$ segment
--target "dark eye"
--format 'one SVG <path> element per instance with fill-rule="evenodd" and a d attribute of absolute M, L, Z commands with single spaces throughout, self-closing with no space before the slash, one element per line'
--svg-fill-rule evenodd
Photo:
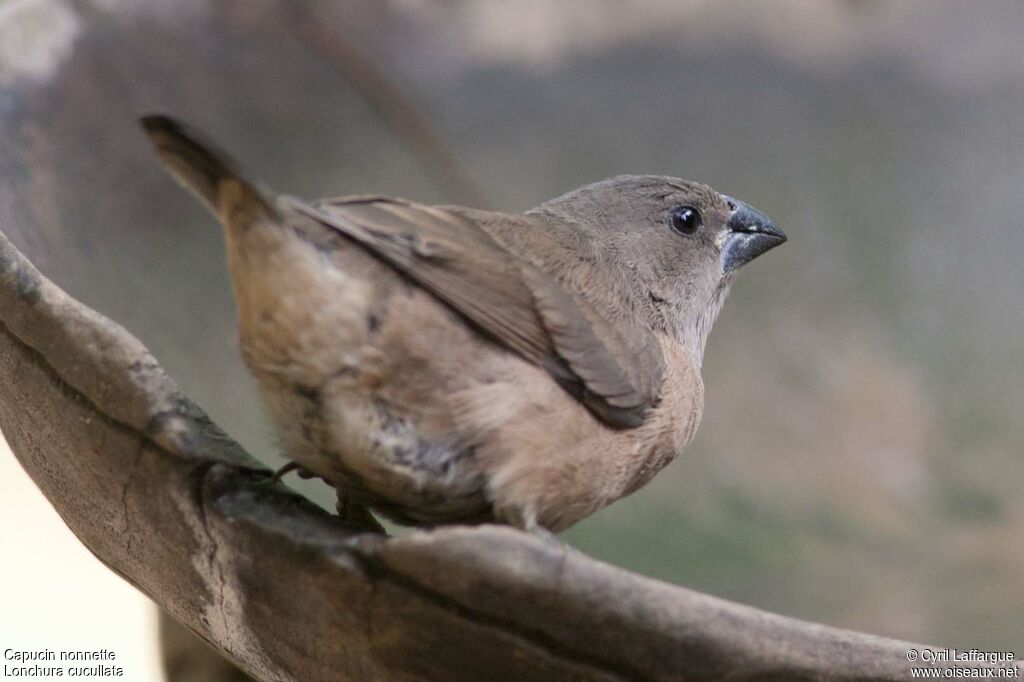
<path fill-rule="evenodd" d="M 690 206 L 679 206 L 672 210 L 669 216 L 669 223 L 672 229 L 680 234 L 688 236 L 695 234 L 702 224 L 702 219 L 700 213 L 694 208 Z"/>

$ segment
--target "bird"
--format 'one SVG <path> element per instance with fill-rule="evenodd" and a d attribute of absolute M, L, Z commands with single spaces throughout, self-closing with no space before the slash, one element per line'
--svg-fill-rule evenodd
<path fill-rule="evenodd" d="M 302 469 L 337 488 L 341 497 L 400 524 L 427 527 L 449 524 L 501 523 L 542 534 L 558 533 L 644 485 L 692 441 L 705 406 L 701 366 L 707 337 L 740 267 L 786 241 L 786 235 L 763 213 L 704 184 L 661 175 L 624 175 L 586 185 L 518 214 L 447 205 L 430 205 L 388 196 L 360 195 L 309 201 L 275 193 L 247 179 L 229 156 L 193 127 L 161 113 L 142 117 L 140 122 L 172 176 L 194 193 L 221 222 L 236 306 L 240 348 L 286 456 Z"/>

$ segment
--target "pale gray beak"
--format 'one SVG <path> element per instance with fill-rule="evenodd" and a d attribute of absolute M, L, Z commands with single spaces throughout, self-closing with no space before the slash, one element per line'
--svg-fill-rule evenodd
<path fill-rule="evenodd" d="M 728 223 L 729 231 L 722 246 L 720 255 L 723 271 L 727 273 L 747 263 L 762 254 L 786 241 L 787 237 L 767 216 L 745 203 L 726 196 L 725 198 L 734 209 Z"/>

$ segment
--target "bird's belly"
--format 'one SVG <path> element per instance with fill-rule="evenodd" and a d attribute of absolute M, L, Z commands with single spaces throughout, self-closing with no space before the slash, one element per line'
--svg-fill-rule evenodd
<path fill-rule="evenodd" d="M 422 424 L 422 417 L 391 403 L 379 392 L 369 393 L 354 387 L 351 376 L 337 378 L 314 390 L 294 385 L 283 386 L 276 380 L 262 383 L 264 399 L 286 452 L 298 464 L 321 477 L 357 501 L 372 507 L 401 523 L 416 525 L 490 520 L 492 514 L 474 446 L 452 433 L 438 433 Z"/>
<path fill-rule="evenodd" d="M 502 389 L 509 395 L 519 395 L 519 405 L 492 433 L 480 455 L 487 464 L 489 493 L 497 517 L 510 524 L 528 527 L 538 525 L 554 531 L 562 530 L 647 483 L 654 475 L 675 458 L 690 441 L 699 423 L 703 402 L 699 373 L 688 364 L 676 363 L 681 370 L 668 374 L 662 402 L 637 429 L 613 429 L 595 419 L 592 414 L 553 382 L 541 370 L 530 365 L 515 372 L 515 384 Z M 473 397 L 482 410 L 492 402 L 491 396 L 478 390 Z"/>

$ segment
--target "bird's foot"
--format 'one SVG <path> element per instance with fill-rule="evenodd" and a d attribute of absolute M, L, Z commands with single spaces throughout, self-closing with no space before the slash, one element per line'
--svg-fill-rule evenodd
<path fill-rule="evenodd" d="M 530 533 L 544 542 L 555 545 L 561 548 L 567 548 L 567 543 L 554 533 L 547 529 L 539 526 L 534 528 L 528 529 Z"/>
<path fill-rule="evenodd" d="M 290 461 L 267 475 L 265 485 L 272 485 L 281 481 L 286 474 L 295 471 L 300 478 L 307 479 L 311 479 L 317 476 L 293 461 Z"/>
<path fill-rule="evenodd" d="M 337 494 L 336 510 L 340 519 L 348 526 L 375 533 L 386 534 L 385 530 L 378 520 L 373 516 L 368 507 L 358 502 L 345 492 L 339 488 Z"/>
<path fill-rule="evenodd" d="M 529 518 L 523 525 L 523 529 L 544 542 L 557 546 L 563 549 L 567 547 L 567 543 L 561 539 L 554 533 L 545 527 L 540 525 L 534 518 Z"/>

